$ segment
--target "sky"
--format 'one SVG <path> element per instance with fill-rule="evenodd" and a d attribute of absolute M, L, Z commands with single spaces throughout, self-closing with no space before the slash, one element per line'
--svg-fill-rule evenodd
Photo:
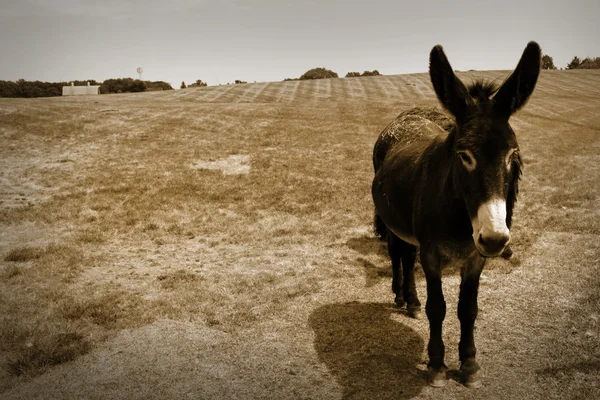
<path fill-rule="evenodd" d="M 377 70 L 384 75 L 427 72 L 429 51 L 436 44 L 442 44 L 454 70 L 506 70 L 514 68 L 528 41 L 535 40 L 541 45 L 544 54 L 552 56 L 557 67 L 565 67 L 573 57 L 600 57 L 600 0 L 468 0 L 464 1 L 428 0 L 170 0 L 0 0 L 0 80 L 38 80 L 51 82 L 92 79 L 99 81 L 111 78 L 138 78 L 137 67 L 143 67 L 142 80 L 167 81 L 177 89 L 183 80 L 188 84 L 200 79 L 213 86 L 237 80 L 267 82 L 299 77 L 310 68 L 323 67 L 336 71 L 341 78 L 349 71 Z"/>

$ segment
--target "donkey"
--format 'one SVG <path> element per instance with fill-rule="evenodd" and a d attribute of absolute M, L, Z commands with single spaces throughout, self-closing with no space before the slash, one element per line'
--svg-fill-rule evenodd
<path fill-rule="evenodd" d="M 460 263 L 461 279 L 458 309 L 461 331 L 459 350 L 461 376 L 467 387 L 481 387 L 473 332 L 478 310 L 477 298 L 480 276 L 487 258 L 509 253 L 510 229 L 513 209 L 517 196 L 522 162 L 515 134 L 509 123 L 509 117 L 524 105 L 534 90 L 540 70 L 541 50 L 537 43 L 529 41 L 516 68 L 499 88 L 494 84 L 478 81 L 466 87 L 455 74 L 441 46 L 437 45 L 431 50 L 429 62 L 430 79 L 438 99 L 453 119 L 434 109 L 413 109 L 403 113 L 381 133 L 375 145 L 373 157 L 375 172 L 372 188 L 375 211 L 375 227 L 377 232 L 387 239 L 393 272 L 392 288 L 400 307 L 406 302 L 408 315 L 416 316 L 421 308 L 414 283 L 414 264 L 418 249 L 427 284 L 426 314 L 430 325 L 428 374 L 429 384 L 436 387 L 443 386 L 446 380 L 442 326 L 446 311 L 442 288 L 442 269 L 451 264 Z"/>

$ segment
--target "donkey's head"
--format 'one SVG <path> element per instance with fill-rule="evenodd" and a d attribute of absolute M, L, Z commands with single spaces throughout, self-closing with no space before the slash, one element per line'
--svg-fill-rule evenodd
<path fill-rule="evenodd" d="M 445 108 L 455 117 L 456 126 L 448 138 L 452 141 L 454 181 L 455 190 L 462 196 L 471 220 L 475 246 L 482 255 L 491 257 L 500 255 L 510 240 L 510 220 L 518 189 L 521 161 L 516 137 L 509 124 L 509 117 L 524 105 L 533 91 L 540 71 L 541 49 L 537 43 L 529 42 L 515 70 L 498 89 L 492 84 L 477 82 L 467 88 L 455 75 L 441 46 L 435 46 L 430 53 L 430 76 L 436 95 Z"/>

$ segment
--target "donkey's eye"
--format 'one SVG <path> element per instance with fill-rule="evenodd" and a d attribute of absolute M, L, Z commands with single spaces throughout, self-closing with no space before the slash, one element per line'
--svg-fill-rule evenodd
<path fill-rule="evenodd" d="M 457 152 L 457 153 L 462 163 L 468 171 L 473 171 L 476 167 L 476 161 L 471 151 L 467 150 L 461 150 Z"/>

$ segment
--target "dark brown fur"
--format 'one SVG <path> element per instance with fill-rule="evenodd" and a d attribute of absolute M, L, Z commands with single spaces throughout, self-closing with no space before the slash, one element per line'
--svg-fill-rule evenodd
<path fill-rule="evenodd" d="M 426 312 L 430 323 L 429 364 L 433 383 L 437 384 L 444 370 L 444 345 L 442 339 L 442 323 L 445 317 L 446 307 L 442 291 L 441 272 L 446 264 L 461 262 L 461 285 L 458 314 L 461 325 L 459 353 L 466 384 L 478 384 L 473 327 L 477 314 L 477 295 L 480 275 L 486 261 L 478 249 L 494 245 L 496 255 L 506 245 L 507 238 L 498 243 L 479 237 L 479 248 L 475 246 L 471 221 L 483 203 L 493 198 L 503 199 L 506 203 L 506 226 L 511 227 L 514 204 L 518 195 L 522 164 L 516 137 L 508 122 L 510 116 L 523 106 L 533 91 L 540 69 L 541 50 L 535 42 L 529 42 L 515 70 L 500 87 L 479 80 L 467 87 L 455 75 L 440 45 L 433 47 L 430 56 L 430 75 L 437 97 L 452 117 L 435 109 L 417 108 L 403 112 L 381 133 L 374 147 L 373 158 L 375 173 L 372 190 L 375 207 L 375 231 L 388 241 L 388 251 L 392 262 L 393 276 L 392 287 L 399 307 L 406 302 L 409 315 L 417 314 L 420 306 L 414 283 L 414 263 L 418 248 L 427 281 L 427 297 Z M 461 158 L 466 150 L 475 158 L 477 167 L 468 171 Z"/>

